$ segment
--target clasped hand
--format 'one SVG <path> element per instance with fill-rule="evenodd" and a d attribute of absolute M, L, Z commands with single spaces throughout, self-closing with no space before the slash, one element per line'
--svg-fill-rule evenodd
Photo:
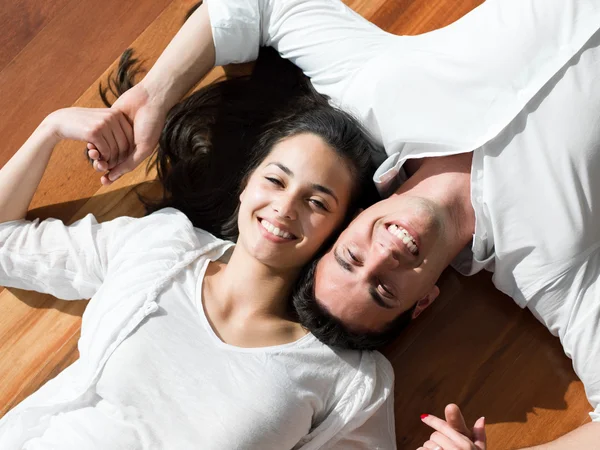
<path fill-rule="evenodd" d="M 92 160 L 94 169 L 103 173 L 100 183 L 109 185 L 124 174 L 134 169 L 154 151 L 164 125 L 166 114 L 161 107 L 151 99 L 143 86 L 139 84 L 120 96 L 111 108 L 82 108 L 76 107 L 61 109 L 49 115 L 46 121 L 50 125 L 56 137 L 60 139 L 71 139 L 87 142 L 88 157 Z"/>

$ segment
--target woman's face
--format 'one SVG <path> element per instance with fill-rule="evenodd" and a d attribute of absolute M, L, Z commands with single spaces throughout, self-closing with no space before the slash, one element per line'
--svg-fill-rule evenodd
<path fill-rule="evenodd" d="M 346 213 L 352 188 L 352 175 L 346 163 L 317 135 L 303 133 L 283 140 L 276 144 L 270 153 L 251 175 L 245 188 L 241 194 L 238 221 L 239 234 L 238 245 L 242 245 L 248 253 L 266 265 L 280 269 L 299 268 L 308 262 L 331 234 L 341 223 Z"/>

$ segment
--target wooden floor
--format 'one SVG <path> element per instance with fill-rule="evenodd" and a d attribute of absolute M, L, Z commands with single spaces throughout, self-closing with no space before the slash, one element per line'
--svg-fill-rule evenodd
<path fill-rule="evenodd" d="M 384 351 L 396 368 L 396 428 L 399 449 L 415 449 L 430 434 L 418 418 L 421 413 L 441 414 L 446 403 L 454 400 L 463 407 L 469 421 L 486 415 L 490 449 L 513 449 L 550 440 L 588 421 L 589 406 L 581 386 L 558 342 L 525 311 L 521 311 L 511 300 L 495 291 L 487 273 L 466 279 L 449 270 L 441 280 L 442 297 L 396 342 Z M 126 47 L 133 45 L 150 66 L 179 27 L 192 0 L 140 0 L 135 2 L 82 0 L 16 1 L 0 0 L 0 158 L 1 167 L 49 112 L 68 105 L 98 106 L 97 85 Z M 44 295 L 0 288 L 0 416 L 77 358 L 76 343 L 79 335 L 80 317 L 87 302 L 63 302 Z M 122 214 L 139 215 L 143 212 L 132 189 L 146 178 L 142 168 L 109 188 L 100 187 L 98 176 L 86 165 L 81 144 L 64 143 L 55 152 L 35 200 L 31 217 L 55 216 L 70 222 L 92 211 L 103 221 Z M 351 7 L 386 30 L 398 34 L 419 34 L 455 21 L 481 2 L 476 0 L 346 0 Z M 140 189 L 153 189 L 145 184 Z"/>

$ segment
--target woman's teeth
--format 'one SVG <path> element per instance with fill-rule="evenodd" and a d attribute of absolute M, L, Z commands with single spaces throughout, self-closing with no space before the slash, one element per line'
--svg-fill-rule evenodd
<path fill-rule="evenodd" d="M 270 233 L 276 236 L 286 239 L 293 239 L 294 237 L 293 235 L 277 227 L 276 227 L 269 222 L 264 219 L 262 219 L 260 223 L 261 223 L 262 227 Z"/>
<path fill-rule="evenodd" d="M 418 248 L 416 244 L 415 239 L 404 229 L 393 224 L 387 228 L 390 233 L 396 236 L 402 240 L 402 241 L 407 247 L 412 254 L 418 254 Z"/>

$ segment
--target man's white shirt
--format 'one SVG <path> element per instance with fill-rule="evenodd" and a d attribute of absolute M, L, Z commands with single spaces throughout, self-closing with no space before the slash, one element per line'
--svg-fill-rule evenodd
<path fill-rule="evenodd" d="M 383 195 L 392 192 L 405 178 L 401 165 L 408 159 L 474 151 L 472 171 L 472 202 L 477 217 L 472 246 L 461 253 L 453 265 L 464 274 L 472 274 L 484 268 L 494 271 L 494 284 L 523 307 L 528 307 L 560 340 L 584 384 L 593 408 L 592 419 L 600 421 L 600 340 L 593 338 L 600 330 L 600 202 L 600 126 L 599 39 L 600 3 L 592 0 L 489 0 L 446 28 L 416 36 L 397 36 L 385 32 L 362 18 L 337 0 L 207 0 L 218 65 L 255 60 L 260 46 L 272 46 L 302 69 L 318 91 L 331 97 L 332 103 L 358 116 L 386 151 L 374 156 L 380 165 L 374 180 Z"/>

